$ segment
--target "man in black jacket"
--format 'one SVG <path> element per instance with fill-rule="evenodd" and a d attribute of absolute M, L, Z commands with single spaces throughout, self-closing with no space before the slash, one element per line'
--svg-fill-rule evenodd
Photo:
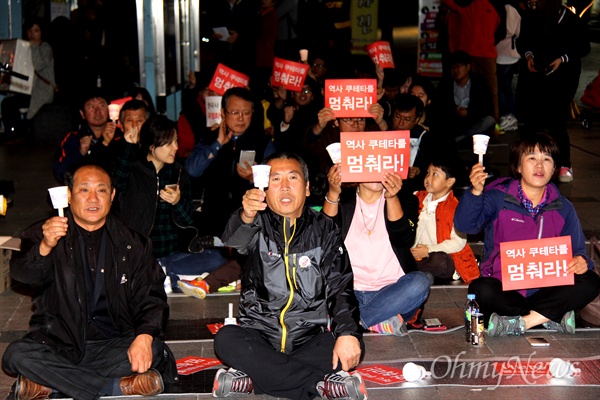
<path fill-rule="evenodd" d="M 307 164 L 299 157 L 290 153 L 277 153 L 265 161 L 271 168 L 268 188 L 264 192 L 259 189 L 249 189 L 243 197 L 242 207 L 231 216 L 223 237 L 225 244 L 248 256 L 242 275 L 243 288 L 240 303 L 240 325 L 228 325 L 220 329 L 215 338 L 215 352 L 222 362 L 236 369 L 217 371 L 212 392 L 215 397 L 225 397 L 235 393 L 266 393 L 273 396 L 295 399 L 315 398 L 319 395 L 331 399 L 367 399 L 366 390 L 360 374 L 348 375 L 346 371 L 355 368 L 360 361 L 363 346 L 358 323 L 358 304 L 352 287 L 353 277 L 339 228 L 327 217 L 312 210 L 305 206 L 306 197 L 310 195 Z"/>
<path fill-rule="evenodd" d="M 97 166 L 86 164 L 67 176 L 69 207 L 65 217 L 54 217 L 33 225 L 21 234 L 22 248 L 11 260 L 11 277 L 39 289 L 33 299 L 35 311 L 30 321 L 30 328 L 25 337 L 10 344 L 3 356 L 2 365 L 6 373 L 18 375 L 15 390 L 15 399 L 44 399 L 57 391 L 75 399 L 94 399 L 104 395 L 155 395 L 164 391 L 163 376 L 169 383 L 177 379 L 172 353 L 160 338 L 169 313 L 163 285 L 164 274 L 152 255 L 151 242 L 108 214 L 115 194 L 108 172 Z"/>
<path fill-rule="evenodd" d="M 436 118 L 431 131 L 438 132 L 450 131 L 456 142 L 471 138 L 474 134 L 492 134 L 495 128 L 494 107 L 492 94 L 484 79 L 481 75 L 471 71 L 471 58 L 466 52 L 459 50 L 450 55 L 451 74 L 452 78 L 442 79 L 437 91 L 436 110 L 434 111 Z"/>

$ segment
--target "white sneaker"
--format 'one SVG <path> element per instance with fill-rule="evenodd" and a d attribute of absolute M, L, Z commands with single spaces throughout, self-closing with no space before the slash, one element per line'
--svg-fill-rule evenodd
<path fill-rule="evenodd" d="M 501 117 L 499 121 L 499 125 L 501 129 L 506 130 L 507 130 L 507 127 L 511 126 L 515 124 L 516 124 L 517 120 L 515 116 L 511 114 L 507 114 L 507 115 Z"/>
<path fill-rule="evenodd" d="M 572 182 L 574 178 L 573 176 L 573 172 L 572 168 L 566 167 L 561 167 L 559 171 L 559 177 L 558 175 L 559 182 L 566 183 Z"/>

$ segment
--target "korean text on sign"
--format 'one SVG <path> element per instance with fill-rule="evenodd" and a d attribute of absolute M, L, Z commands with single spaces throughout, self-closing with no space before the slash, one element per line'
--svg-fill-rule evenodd
<path fill-rule="evenodd" d="M 503 290 L 514 290 L 565 285 L 573 285 L 575 276 L 567 273 L 567 266 L 572 257 L 570 236 L 510 242 L 504 242 L 500 244 Z"/>
<path fill-rule="evenodd" d="M 338 80 L 326 80 L 324 89 L 325 91 L 325 106 L 331 108 L 337 118 L 354 117 L 373 117 L 368 111 L 370 105 L 377 102 L 377 81 L 374 79 L 342 79 Z"/>
<path fill-rule="evenodd" d="M 273 86 L 278 87 L 282 86 L 287 90 L 298 92 L 302 91 L 308 70 L 308 65 L 278 58 L 274 59 L 273 67 L 272 82 Z"/>
<path fill-rule="evenodd" d="M 395 68 L 394 62 L 390 45 L 390 43 L 386 41 L 378 41 L 366 46 L 366 49 L 374 64 L 379 65 L 383 68 Z"/>
<path fill-rule="evenodd" d="M 386 131 L 384 132 L 341 132 L 341 162 L 343 182 L 382 182 L 385 173 L 394 172 L 399 173 L 404 180 L 407 176 L 410 151 L 409 139 L 410 131 Z"/>
<path fill-rule="evenodd" d="M 209 87 L 209 89 L 222 96 L 227 90 L 233 87 L 243 87 L 248 86 L 249 81 L 249 77 L 246 75 L 236 71 L 222 64 L 218 64 Z"/>

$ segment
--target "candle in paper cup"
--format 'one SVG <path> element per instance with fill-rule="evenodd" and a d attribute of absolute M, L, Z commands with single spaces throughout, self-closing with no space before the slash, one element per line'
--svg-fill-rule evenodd
<path fill-rule="evenodd" d="M 59 216 L 64 217 L 64 213 L 63 209 L 68 207 L 68 197 L 67 193 L 68 189 L 67 186 L 60 186 L 56 187 L 50 188 L 47 190 L 49 191 L 52 203 L 54 209 L 59 209 Z"/>
<path fill-rule="evenodd" d="M 411 382 L 420 380 L 426 377 L 428 373 L 424 367 L 411 362 L 405 364 L 402 370 L 402 374 L 406 381 Z"/>
<path fill-rule="evenodd" d="M 0 215 L 4 216 L 5 214 L 6 216 L 7 202 L 3 195 L 0 195 Z"/>
<path fill-rule="evenodd" d="M 338 142 L 328 145 L 326 148 L 334 164 L 337 164 L 341 162 L 341 144 Z"/>
<path fill-rule="evenodd" d="M 236 325 L 237 323 L 236 318 L 233 317 L 233 303 L 229 303 L 229 315 L 224 321 L 224 325 Z"/>
<path fill-rule="evenodd" d="M 109 118 L 113 121 L 115 121 L 119 119 L 119 117 L 120 111 L 122 106 L 118 104 L 109 104 L 108 106 L 109 114 Z"/>
<path fill-rule="evenodd" d="M 473 152 L 478 155 L 480 164 L 483 160 L 483 155 L 486 154 L 487 149 L 490 138 L 489 136 L 480 134 L 475 134 L 477 135 L 473 135 Z"/>
<path fill-rule="evenodd" d="M 308 50 L 306 49 L 301 49 L 299 50 L 300 56 L 300 58 L 302 62 L 304 62 L 308 61 Z"/>
<path fill-rule="evenodd" d="M 268 187 L 271 167 L 270 165 L 259 164 L 261 165 L 253 165 L 252 168 L 254 182 L 254 186 L 264 191 L 265 188 Z"/>

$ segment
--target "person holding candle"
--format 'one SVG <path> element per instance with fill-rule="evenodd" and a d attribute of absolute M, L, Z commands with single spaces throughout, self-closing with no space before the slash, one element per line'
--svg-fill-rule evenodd
<path fill-rule="evenodd" d="M 342 191 L 341 164 L 335 164 L 330 169 L 328 175 L 329 188 L 323 204 L 323 212 L 334 219 L 341 228 L 343 240 L 348 252 L 354 275 L 354 291 L 359 301 L 361 325 L 366 329 L 380 333 L 402 336 L 407 333 L 407 322 L 417 322 L 424 303 L 429 295 L 430 283 L 426 274 L 417 270 L 415 260 L 409 251 L 415 240 L 415 230 L 418 219 L 418 199 L 409 191 L 403 188 L 403 181 L 398 173 L 386 173 L 380 182 L 362 182 Z"/>
<path fill-rule="evenodd" d="M 37 289 L 33 297 L 34 311 L 27 334 L 8 345 L 2 359 L 3 370 L 18 377 L 15 387 L 15 400 L 46 399 L 52 396 L 91 400 L 104 396 L 138 395 L 155 396 L 164 390 L 164 381 L 174 383 L 178 378 L 173 354 L 162 340 L 169 307 L 163 286 L 164 274 L 151 253 L 152 245 L 148 239 L 110 214 L 115 192 L 109 173 L 99 166 L 85 164 L 67 177 L 69 208 L 63 217 L 56 216 L 32 225 L 21 234 L 22 248 L 11 259 L 11 274 L 14 279 Z"/>
<path fill-rule="evenodd" d="M 480 163 L 474 165 L 470 174 L 471 188 L 464 193 L 456 209 L 454 222 L 456 229 L 467 234 L 475 234 L 485 229 L 484 255 L 480 264 L 481 277 L 470 283 L 468 293 L 474 293 L 486 320 L 489 336 L 522 335 L 528 329 L 538 325 L 564 333 L 575 334 L 575 311 L 585 306 L 600 293 L 600 278 L 593 270 L 593 263 L 586 254 L 585 239 L 578 217 L 573 206 L 550 181 L 557 173 L 558 146 L 552 138 L 544 133 L 536 133 L 528 136 L 513 145 L 510 152 L 511 178 L 501 178 L 483 187 L 487 176 L 484 166 Z M 567 263 L 567 272 L 574 275 L 574 284 L 517 291 L 503 291 L 501 270 L 500 243 L 505 242 L 556 237 L 570 236 L 573 259 Z"/>
<path fill-rule="evenodd" d="M 129 131 L 125 136 L 126 143 L 119 164 L 114 170 L 115 185 L 119 194 L 117 214 L 126 224 L 149 236 L 153 244 L 153 253 L 170 277 L 172 289 L 179 290 L 177 283 L 181 275 L 189 276 L 195 278 L 205 272 L 211 272 L 228 261 L 217 249 L 205 249 L 200 252 L 194 252 L 192 237 L 197 231 L 193 224 L 193 211 L 189 178 L 182 166 L 175 162 L 175 155 L 178 147 L 176 123 L 163 116 L 153 116 L 140 127 L 139 135 L 135 135 L 135 130 Z M 188 233 L 192 233 L 190 239 L 183 240 Z"/>
<path fill-rule="evenodd" d="M 330 219 L 305 206 L 306 198 L 310 195 L 308 167 L 300 157 L 291 153 L 277 153 L 264 160 L 271 168 L 269 184 L 265 191 L 255 188 L 247 191 L 243 197 L 242 208 L 233 213 L 223 235 L 223 242 L 248 256 L 244 269 L 238 321 L 239 325 L 227 325 L 220 329 L 215 338 L 215 353 L 223 363 L 233 369 L 220 369 L 216 375 L 212 392 L 215 397 L 226 397 L 233 394 L 264 393 L 277 397 L 296 399 L 307 399 L 319 396 L 335 399 L 367 399 L 367 393 L 360 374 L 349 375 L 347 371 L 352 370 L 359 364 L 364 347 L 358 324 L 358 305 L 352 289 L 352 272 L 341 238 L 340 230 Z"/>

